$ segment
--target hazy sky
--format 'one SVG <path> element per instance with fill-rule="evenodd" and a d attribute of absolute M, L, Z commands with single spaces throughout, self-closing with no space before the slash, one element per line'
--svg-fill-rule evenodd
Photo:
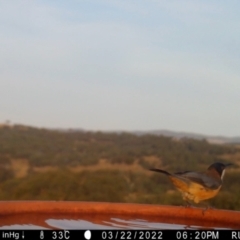
<path fill-rule="evenodd" d="M 10 121 L 16 123 L 40 127 L 81 128 L 89 130 L 147 130 L 164 129 L 216 135 L 237 136 L 240 132 L 240 1 L 206 0 L 97 0 L 30 0 L 12 1 L 0 0 L 0 122 Z"/>

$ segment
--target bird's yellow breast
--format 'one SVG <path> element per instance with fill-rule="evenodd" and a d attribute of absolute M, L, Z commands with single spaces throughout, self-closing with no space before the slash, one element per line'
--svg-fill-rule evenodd
<path fill-rule="evenodd" d="M 221 185 L 220 184 L 219 188 L 213 190 L 205 187 L 197 183 L 193 182 L 187 182 L 173 176 L 170 176 L 170 179 L 177 189 L 182 193 L 184 200 L 190 200 L 195 202 L 196 203 L 200 202 L 200 201 L 212 198 L 218 193 L 221 187 Z"/>

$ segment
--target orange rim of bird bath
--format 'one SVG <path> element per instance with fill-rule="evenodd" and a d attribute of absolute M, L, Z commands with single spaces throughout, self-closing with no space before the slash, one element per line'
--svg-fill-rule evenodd
<path fill-rule="evenodd" d="M 29 222 L 49 228 L 45 222 L 46 215 L 63 217 L 67 215 L 74 219 L 79 219 L 79 216 L 84 219 L 93 219 L 95 223 L 99 223 L 103 220 L 110 217 L 119 217 L 123 216 L 126 219 L 146 219 L 157 222 L 179 224 L 193 226 L 199 226 L 203 228 L 212 228 L 216 227 L 240 229 L 240 212 L 236 211 L 223 210 L 219 209 L 208 209 L 205 211 L 201 208 L 178 206 L 156 205 L 145 204 L 123 203 L 90 202 L 51 201 L 2 201 L 0 204 L 0 225 L 3 226 L 13 223 L 11 219 L 17 219 L 18 224 L 29 224 Z"/>

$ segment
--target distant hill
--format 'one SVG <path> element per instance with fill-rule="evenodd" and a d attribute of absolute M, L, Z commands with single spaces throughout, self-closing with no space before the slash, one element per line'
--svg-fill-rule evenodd
<path fill-rule="evenodd" d="M 180 132 L 165 130 L 153 130 L 149 131 L 134 131 L 133 133 L 140 136 L 142 135 L 149 134 L 159 136 L 163 136 L 172 137 L 177 139 L 188 138 L 198 140 L 202 140 L 204 139 L 210 143 L 217 144 L 236 144 L 240 143 L 240 137 L 234 137 L 216 136 L 212 136 L 200 134 L 184 132 Z"/>
<path fill-rule="evenodd" d="M 186 132 L 180 132 L 168 130 L 159 130 L 133 131 L 128 131 L 115 130 L 111 131 L 101 131 L 99 132 L 106 133 L 113 133 L 117 134 L 126 133 L 130 133 L 138 136 L 149 135 L 147 134 L 158 136 L 173 137 L 171 138 L 180 139 L 187 138 L 197 140 L 205 140 L 210 143 L 215 144 L 240 144 L 240 136 L 233 137 L 219 136 L 213 136 L 201 134 Z M 87 132 L 87 130 L 81 129 L 58 129 L 56 130 L 67 132 Z"/>
<path fill-rule="evenodd" d="M 115 133 L 113 134 L 130 133 L 139 136 L 148 135 L 148 134 L 156 136 L 160 136 L 171 137 L 176 139 L 180 139 L 187 138 L 197 140 L 205 140 L 210 143 L 215 144 L 240 144 L 240 136 L 233 137 L 219 136 L 214 136 L 201 134 L 186 132 L 182 132 L 167 130 L 147 130 L 143 131 L 139 130 L 135 131 L 125 131 L 117 130 L 107 131 L 103 131 L 99 130 L 99 132 L 106 133 Z M 70 132 L 88 132 L 88 130 L 80 129 L 55 129 L 59 131 Z M 91 132 L 95 132 L 90 130 L 89 130 Z"/>
<path fill-rule="evenodd" d="M 176 139 L 180 139 L 187 138 L 197 140 L 205 140 L 210 143 L 215 144 L 240 144 L 240 136 L 233 137 L 219 136 L 214 136 L 195 133 L 186 132 L 182 132 L 167 130 L 148 130 L 140 131 L 142 130 L 130 131 L 116 130 L 108 131 L 100 130 L 98 131 L 88 130 L 80 128 L 57 128 L 51 129 L 44 129 L 46 130 L 52 130 L 60 132 L 66 132 L 64 133 L 70 132 L 74 133 L 75 132 L 79 132 L 83 133 L 92 132 L 111 133 L 115 134 L 128 133 L 133 134 L 139 136 L 148 135 L 148 134 L 156 136 L 160 136 L 171 137 Z M 15 126 L 7 123 L 0 123 L 0 129 L 3 128 L 12 128 Z M 27 127 L 29 126 L 19 125 L 20 126 L 28 128 Z"/>

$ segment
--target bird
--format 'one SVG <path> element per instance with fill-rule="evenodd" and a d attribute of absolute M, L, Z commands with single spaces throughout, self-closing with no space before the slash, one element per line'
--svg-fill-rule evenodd
<path fill-rule="evenodd" d="M 219 162 L 215 162 L 209 166 L 206 172 L 201 172 L 187 171 L 174 173 L 170 173 L 164 170 L 153 168 L 148 170 L 162 173 L 168 176 L 178 191 L 180 191 L 183 199 L 189 207 L 191 201 L 197 204 L 201 201 L 209 199 L 215 197 L 218 193 L 222 186 L 224 174 L 225 174 L 225 170 L 228 166 L 232 165 L 231 163 L 225 164 Z"/>

